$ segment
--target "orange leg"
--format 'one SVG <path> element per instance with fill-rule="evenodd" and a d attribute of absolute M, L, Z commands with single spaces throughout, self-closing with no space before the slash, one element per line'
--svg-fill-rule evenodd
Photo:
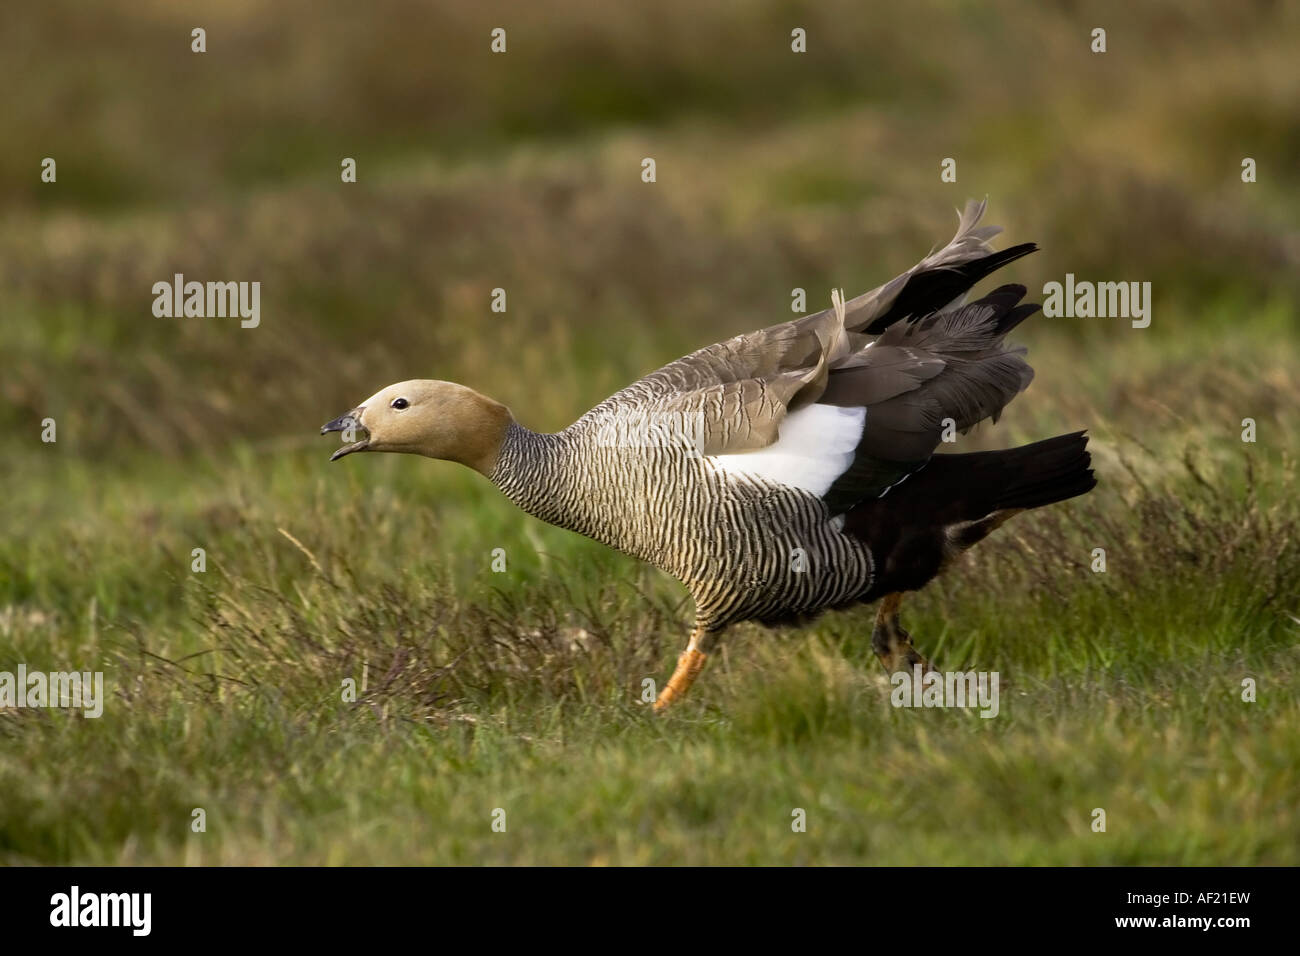
<path fill-rule="evenodd" d="M 707 662 L 708 654 L 699 648 L 704 643 L 705 635 L 697 629 L 693 634 L 687 648 L 679 657 L 675 670 L 664 689 L 658 694 L 653 707 L 655 713 L 662 713 L 672 702 L 685 694 L 695 681 Z"/>

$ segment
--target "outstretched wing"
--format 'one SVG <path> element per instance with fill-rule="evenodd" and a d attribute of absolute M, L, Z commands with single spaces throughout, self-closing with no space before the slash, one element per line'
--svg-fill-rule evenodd
<path fill-rule="evenodd" d="M 986 204 L 970 202 L 950 243 L 889 283 L 846 303 L 836 298 L 831 309 L 712 345 L 667 365 L 610 399 L 621 404 L 632 402 L 649 413 L 689 423 L 696 448 L 729 472 L 790 484 L 824 497 L 836 513 L 883 492 L 926 461 L 937 445 L 947 418 L 961 431 L 998 412 L 1033 377 L 1020 352 L 1003 349 L 1002 337 L 1037 306 L 1017 306 L 1025 288 L 1006 285 L 978 302 L 961 305 L 968 288 L 995 269 L 1034 250 L 1032 243 L 995 253 L 986 243 L 1000 229 L 977 226 Z"/>

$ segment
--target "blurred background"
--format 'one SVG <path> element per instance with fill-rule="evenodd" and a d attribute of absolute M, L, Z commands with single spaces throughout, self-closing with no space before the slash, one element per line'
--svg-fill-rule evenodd
<path fill-rule="evenodd" d="M 0 710 L 0 862 L 737 862 L 1296 862 L 1295 776 L 1300 718 L 1293 696 L 1244 710 L 1236 697 L 1244 672 L 1295 684 L 1300 553 L 1293 478 L 1300 393 L 1300 4 L 1281 2 L 1038 3 L 662 0 L 650 4 L 275 0 L 85 2 L 42 0 L 0 13 L 0 481 L 0 666 L 105 668 L 114 697 L 102 721 L 51 721 Z M 1119 318 L 1033 318 L 1016 330 L 1038 377 L 998 424 L 964 438 L 964 447 L 1003 447 L 1087 427 L 1101 485 L 1092 496 L 1015 524 L 909 605 L 909 628 L 940 661 L 1010 674 L 1005 720 L 893 713 L 867 642 L 871 609 L 827 617 L 784 643 L 742 627 L 684 715 L 692 744 L 630 712 L 646 675 L 666 675 L 686 633 L 681 588 L 633 561 L 521 516 L 476 475 L 407 456 L 354 456 L 332 465 L 318 427 L 390 382 L 418 377 L 458 380 L 507 403 L 529 427 L 557 430 L 621 386 L 693 349 L 791 317 L 791 289 L 805 288 L 809 312 L 881 284 L 950 238 L 965 200 L 987 198 L 999 246 L 1034 240 L 1042 249 L 996 277 L 1039 293 L 1048 280 L 1151 282 L 1150 328 Z M 260 320 L 154 317 L 154 282 L 261 281 Z M 778 783 L 836 823 L 790 844 L 763 799 Z M 528 844 L 497 842 L 478 822 L 505 794 L 533 807 Z M 1102 843 L 1079 816 L 1101 793 L 1126 826 Z M 194 805 L 221 807 L 221 837 L 187 833 Z M 372 675 L 356 707 L 338 704 L 339 675 Z M 509 575 L 486 571 L 494 547 L 509 552 Z M 1099 544 L 1110 551 L 1110 573 L 1088 567 Z M 43 419 L 57 421 L 57 444 L 40 442 Z M 340 182 L 343 159 L 356 159 L 357 183 Z M 206 29 L 206 53 L 190 52 L 193 28 Z M 57 183 L 40 181 L 45 157 L 57 160 Z M 641 181 L 643 158 L 656 160 L 657 183 Z"/>
<path fill-rule="evenodd" d="M 1008 228 L 1002 243 L 1035 240 L 1043 249 L 1000 281 L 1082 279 L 1151 281 L 1156 305 L 1151 329 L 1133 330 L 1120 320 L 1037 320 L 1022 333 L 1041 369 L 1036 389 L 1078 394 L 1070 379 L 1104 377 L 1114 398 L 1136 388 L 1186 418 L 1218 415 L 1211 373 L 1247 376 L 1244 413 L 1271 414 L 1294 388 L 1279 350 L 1294 343 L 1300 255 L 1300 69 L 1300 10 L 1293 4 L 889 4 L 663 1 L 643 9 L 581 0 L 551 6 L 470 2 L 229 2 L 183 6 L 161 0 L 128 4 L 42 3 L 8 11 L 0 49 L 8 74 L 0 155 L 3 423 L 11 437 L 54 415 L 65 454 L 117 463 L 134 455 L 199 456 L 231 443 L 300 436 L 390 381 L 414 376 L 458 379 L 500 397 L 536 427 L 557 429 L 620 385 L 695 347 L 788 317 L 791 288 L 807 288 L 812 312 L 825 307 L 832 284 L 855 293 L 879 284 L 949 237 L 964 199 L 990 197 L 988 220 Z M 151 285 L 179 271 L 191 279 L 262 281 L 262 327 L 244 332 L 229 320 L 153 318 Z M 1108 408 L 1136 432 L 1157 424 L 1152 408 L 1118 402 Z M 1220 361 L 1199 371 L 1186 367 L 1186 343 L 1213 344 Z M 1243 358 L 1241 338 L 1260 326 L 1277 340 Z M 342 158 L 357 159 L 358 183 L 340 182 Z M 207 29 L 207 53 L 190 52 L 192 27 Z M 1258 183 L 1241 183 L 1242 157 L 1257 160 Z M 40 182 L 40 161 L 57 159 L 57 184 Z M 489 32 L 507 29 L 507 53 L 490 52 Z M 641 183 L 640 161 L 655 158 L 659 182 Z M 791 53 L 792 28 L 807 30 L 808 53 Z M 1092 28 L 1107 30 L 1107 53 L 1090 52 Z M 489 311 L 494 287 L 508 291 L 507 313 Z M 943 158 L 957 160 L 957 183 L 939 181 Z M 1043 368 L 1059 346 L 1068 366 Z"/>

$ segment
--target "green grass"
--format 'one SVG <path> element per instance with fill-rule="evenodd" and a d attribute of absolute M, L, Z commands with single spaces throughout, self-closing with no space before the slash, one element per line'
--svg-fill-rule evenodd
<path fill-rule="evenodd" d="M 107 671 L 111 698 L 100 720 L 32 710 L 0 714 L 3 858 L 10 862 L 450 862 L 1295 863 L 1298 831 L 1290 809 L 1299 763 L 1295 608 L 1300 569 L 1292 479 L 1280 473 L 1266 486 L 1244 476 L 1248 450 L 1204 487 L 1188 472 L 1143 491 L 1120 470 L 1089 500 L 1017 521 L 906 607 L 908 626 L 944 669 L 998 670 L 1002 713 L 988 721 L 963 712 L 892 709 L 889 686 L 869 650 L 870 610 L 838 614 L 797 633 L 740 627 L 690 697 L 668 718 L 654 719 L 639 699 L 643 679 L 667 677 L 686 619 L 674 586 L 597 546 L 516 515 L 486 484 L 428 461 L 359 459 L 323 472 L 323 452 L 283 454 L 268 464 L 251 453 L 193 481 L 183 466 L 115 478 L 88 495 L 74 478 L 67 497 L 86 509 L 4 553 L 6 576 L 20 598 L 7 606 L 0 656 L 50 670 L 72 659 Z M 207 547 L 208 572 L 190 573 L 189 546 Z M 1108 549 L 1104 576 L 1087 567 L 1094 546 Z M 191 811 L 207 811 L 207 833 L 188 832 Z M 808 832 L 790 831 L 793 808 L 808 811 Z M 1108 812 L 1106 834 L 1088 829 L 1095 807 Z M 1241 701 L 1242 679 L 1258 681 L 1258 702 Z M 506 550 L 507 573 L 489 570 L 494 547 Z M 359 684 L 357 703 L 341 700 L 346 677 Z M 507 833 L 491 830 L 494 809 L 506 810 Z"/>
<path fill-rule="evenodd" d="M 187 53 L 189 18 L 159 3 L 106 19 L 55 3 L 31 8 L 0 40 L 33 89 L 4 120 L 0 236 L 0 421 L 9 439 L 0 461 L 0 670 L 104 670 L 109 698 L 98 721 L 59 710 L 0 709 L 0 863 L 834 863 L 851 864 L 1300 863 L 1300 542 L 1294 410 L 1300 403 L 1295 164 L 1295 12 L 1260 6 L 1260 23 L 1210 7 L 1155 4 L 1107 13 L 1111 53 L 1083 53 L 1090 22 L 1063 8 L 946 4 L 877 12 L 869 30 L 853 5 L 661 3 L 654 18 L 586 1 L 526 17 L 466 4 L 454 17 L 390 0 L 382 17 L 311 5 L 312 41 L 288 43 L 305 11 L 292 4 L 237 4 L 209 14 L 209 59 Z M 1038 374 L 1029 392 L 960 447 L 997 448 L 1088 427 L 1100 486 L 1086 498 L 1015 519 L 904 607 L 904 624 L 941 668 L 999 672 L 1000 715 L 897 708 L 869 645 L 872 608 L 829 615 L 798 631 L 736 627 L 689 696 L 663 719 L 642 702 L 643 680 L 665 681 L 685 640 L 691 610 L 677 584 L 622 555 L 519 514 L 484 481 L 447 463 L 359 455 L 331 465 L 318 426 L 388 382 L 416 376 L 458 379 L 506 401 L 527 425 L 556 430 L 621 385 L 693 348 L 788 317 L 791 288 L 807 288 L 810 309 L 881 283 L 951 234 L 953 205 L 985 193 L 1009 243 L 1034 239 L 1044 248 L 1005 275 L 1036 290 L 1063 275 L 1153 282 L 1153 323 L 1033 318 L 1016 333 Z M 151 284 L 171 277 L 261 279 L 263 326 L 151 317 Z M 512 53 L 492 61 L 481 38 L 507 16 Z M 787 53 L 790 24 L 806 24 L 817 56 Z M 338 184 L 338 158 L 356 154 L 362 181 Z M 60 158 L 57 186 L 31 175 L 48 154 Z M 1242 155 L 1260 160 L 1260 182 L 1239 183 Z M 938 181 L 944 156 L 959 159 L 958 185 Z M 637 177 L 645 155 L 660 163 L 653 187 Z M 508 289 L 508 312 L 488 311 L 493 288 Z M 39 442 L 44 417 L 57 419 L 58 443 Z"/>

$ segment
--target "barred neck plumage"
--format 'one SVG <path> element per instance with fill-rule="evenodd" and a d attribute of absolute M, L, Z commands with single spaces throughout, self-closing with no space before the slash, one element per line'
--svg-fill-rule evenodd
<path fill-rule="evenodd" d="M 676 564 L 674 541 L 695 517 L 707 518 L 707 508 L 698 491 L 698 475 L 684 475 L 682 451 L 650 442 L 630 429 L 613 403 L 598 407 L 558 434 L 537 433 L 512 421 L 503 439 L 490 480 L 520 508 L 541 520 L 579 533 L 667 569 Z M 696 508 L 685 507 L 687 498 L 695 501 Z"/>
<path fill-rule="evenodd" d="M 573 437 L 571 429 L 556 433 L 536 432 L 512 421 L 503 439 L 490 480 L 522 510 L 550 523 L 585 533 L 584 522 L 575 507 L 575 497 L 570 493 Z"/>

